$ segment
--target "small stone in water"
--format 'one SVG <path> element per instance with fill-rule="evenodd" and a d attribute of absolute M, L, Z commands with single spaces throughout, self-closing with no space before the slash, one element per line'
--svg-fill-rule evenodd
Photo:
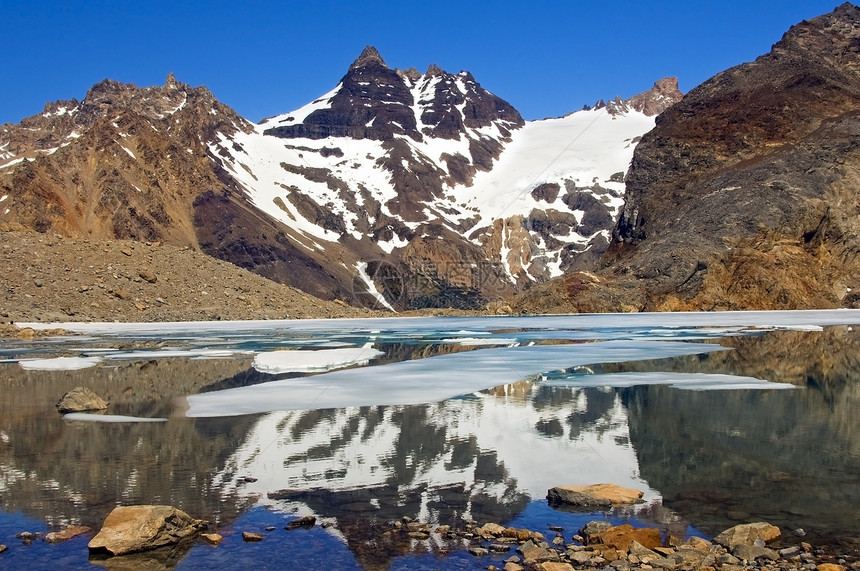
<path fill-rule="evenodd" d="M 201 538 L 211 545 L 216 546 L 223 540 L 223 536 L 219 534 L 215 533 L 207 534 L 201 534 Z"/>

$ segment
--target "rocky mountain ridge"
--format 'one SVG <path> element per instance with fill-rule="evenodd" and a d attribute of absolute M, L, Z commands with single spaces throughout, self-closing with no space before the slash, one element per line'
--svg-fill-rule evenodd
<path fill-rule="evenodd" d="M 506 102 L 482 88 L 467 71 L 452 75 L 433 65 L 426 72 L 391 70 L 375 49 L 367 47 L 333 91 L 301 109 L 253 125 L 219 102 L 204 87 L 192 88 L 169 76 L 164 86 L 141 88 L 106 80 L 93 87 L 84 99 L 49 103 L 42 114 L 0 128 L 0 229 L 27 229 L 75 238 L 151 241 L 195 249 L 322 298 L 401 310 L 429 306 L 476 308 L 557 275 L 578 264 L 588 265 L 604 248 L 623 193 L 623 174 L 638 137 L 653 126 L 653 118 L 622 101 L 555 120 L 528 123 Z M 545 159 L 584 133 L 603 137 L 612 157 L 564 157 L 556 164 L 535 164 L 514 184 L 500 180 L 496 168 L 521 169 L 518 158 L 539 149 Z M 663 106 L 680 97 L 676 83 L 663 84 L 663 90 L 648 99 Z M 560 133 L 535 142 L 535 134 Z"/>
<path fill-rule="evenodd" d="M 608 253 L 594 274 L 573 274 L 526 294 L 519 307 L 541 306 L 550 311 L 785 309 L 856 307 L 860 272 L 857 186 L 860 179 L 860 73 L 860 9 L 846 2 L 831 13 L 794 25 L 767 55 L 724 71 L 687 93 L 682 101 L 666 110 L 636 148 L 627 179 L 627 191 Z"/>

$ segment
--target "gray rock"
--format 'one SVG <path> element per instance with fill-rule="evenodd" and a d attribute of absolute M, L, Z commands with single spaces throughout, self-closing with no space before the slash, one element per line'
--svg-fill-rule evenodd
<path fill-rule="evenodd" d="M 739 545 L 733 549 L 733 555 L 748 562 L 752 562 L 758 559 L 779 560 L 779 555 L 776 551 L 760 546 Z"/>
<path fill-rule="evenodd" d="M 793 557 L 801 554 L 802 551 L 800 547 L 795 545 L 790 547 L 785 548 L 778 551 L 780 557 L 787 558 Z"/>
<path fill-rule="evenodd" d="M 602 521 L 590 521 L 577 532 L 587 543 L 590 538 L 609 529 L 614 526 L 610 522 Z"/>

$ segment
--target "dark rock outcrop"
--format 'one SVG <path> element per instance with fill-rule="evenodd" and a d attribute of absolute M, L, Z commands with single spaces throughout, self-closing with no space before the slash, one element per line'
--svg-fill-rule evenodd
<path fill-rule="evenodd" d="M 860 284 L 860 205 L 856 190 L 860 166 L 860 9 L 847 2 L 831 13 L 794 25 L 767 55 L 720 73 L 694 89 L 657 117 L 656 127 L 644 136 L 635 151 L 628 177 L 625 203 L 612 233 L 612 242 L 599 270 L 606 283 L 580 289 L 566 279 L 552 287 L 566 310 L 593 311 L 646 310 L 794 309 L 856 306 L 854 291 Z"/>
<path fill-rule="evenodd" d="M 645 135 L 636 150 L 627 182 L 626 203 L 613 233 L 615 269 L 649 281 L 647 287 L 655 299 L 646 300 L 646 308 L 660 308 L 672 297 L 700 309 L 835 307 L 860 276 L 857 257 L 858 207 L 854 183 L 860 169 L 860 9 L 847 3 L 830 14 L 793 26 L 766 56 L 723 72 L 701 85 L 658 118 L 656 129 Z M 773 285 L 793 278 L 798 287 L 794 291 Z"/>

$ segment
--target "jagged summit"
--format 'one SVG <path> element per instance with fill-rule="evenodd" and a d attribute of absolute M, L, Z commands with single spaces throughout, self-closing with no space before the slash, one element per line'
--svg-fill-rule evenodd
<path fill-rule="evenodd" d="M 435 64 L 431 64 L 428 68 L 425 74 L 426 76 L 431 77 L 440 76 L 446 74 L 439 66 Z"/>
<path fill-rule="evenodd" d="M 363 50 L 356 60 L 348 68 L 352 70 L 363 67 L 367 67 L 377 65 L 388 69 L 388 67 L 376 48 L 368 45 Z"/>
<path fill-rule="evenodd" d="M 618 95 L 608 102 L 601 100 L 597 101 L 592 108 L 584 105 L 583 110 L 605 108 L 611 114 L 628 113 L 631 109 L 652 117 L 658 115 L 683 98 L 683 94 L 678 87 L 678 79 L 674 77 L 668 77 L 657 81 L 652 88 L 623 101 Z"/>
<path fill-rule="evenodd" d="M 657 81 L 652 88 L 627 100 L 629 107 L 650 116 L 655 116 L 661 113 L 673 104 L 681 100 L 683 95 L 679 88 L 677 77 L 667 77 Z"/>
<path fill-rule="evenodd" d="M 508 138 L 512 129 L 522 126 L 523 121 L 518 112 L 506 102 L 483 89 L 467 71 L 453 76 L 434 64 L 423 75 L 413 68 L 393 70 L 387 66 L 375 48 L 368 45 L 353 63 L 333 91 L 301 109 L 263 121 L 266 134 L 283 138 L 324 139 L 330 137 L 392 141 L 401 135 L 420 143 L 426 138 L 471 139 L 475 141 L 458 153 L 486 170 L 501 150 L 501 146 L 486 135 L 475 133 L 467 134 L 467 130 L 496 126 L 502 139 Z M 464 173 L 460 178 L 464 180 L 470 176 Z"/>

